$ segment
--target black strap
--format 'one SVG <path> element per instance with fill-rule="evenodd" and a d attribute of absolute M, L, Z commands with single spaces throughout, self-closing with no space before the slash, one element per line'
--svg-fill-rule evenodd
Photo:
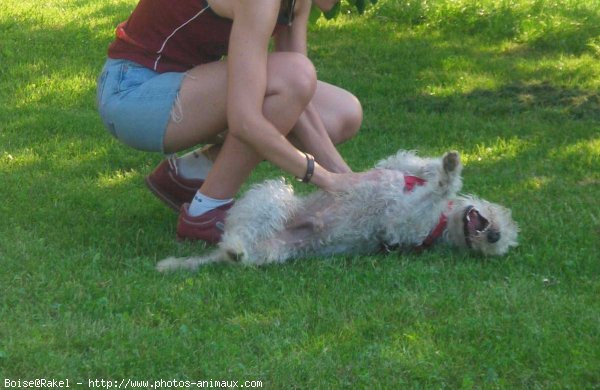
<path fill-rule="evenodd" d="M 303 178 L 298 180 L 300 180 L 304 183 L 309 183 L 314 173 L 315 165 L 314 157 L 310 154 L 306 153 L 304 153 L 307 161 L 307 166 L 305 174 Z"/>

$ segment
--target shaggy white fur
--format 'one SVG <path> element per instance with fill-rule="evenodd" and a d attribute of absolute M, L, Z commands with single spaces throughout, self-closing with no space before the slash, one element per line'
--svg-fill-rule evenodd
<path fill-rule="evenodd" d="M 202 264 L 225 261 L 259 265 L 307 256 L 326 256 L 343 253 L 362 254 L 375 253 L 385 248 L 414 248 L 426 241 L 438 241 L 462 248 L 466 248 L 488 255 L 501 255 L 517 244 L 518 226 L 513 222 L 509 209 L 471 196 L 456 196 L 462 185 L 461 175 L 462 168 L 458 152 L 448 152 L 441 158 L 422 158 L 410 151 L 401 151 L 379 162 L 374 169 L 380 170 L 377 181 L 366 181 L 354 186 L 347 192 L 334 194 L 321 191 L 302 197 L 295 195 L 292 187 L 283 180 L 270 180 L 254 186 L 231 208 L 226 219 L 225 231 L 218 249 L 206 256 L 180 259 L 169 258 L 157 263 L 157 269 L 162 272 L 178 269 L 196 270 Z M 428 237 L 435 230 L 442 232 L 441 237 Z M 447 221 L 446 225 L 439 225 L 440 221 Z"/>

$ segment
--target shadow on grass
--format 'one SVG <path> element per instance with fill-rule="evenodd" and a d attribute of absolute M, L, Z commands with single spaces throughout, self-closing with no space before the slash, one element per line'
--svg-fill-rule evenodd
<path fill-rule="evenodd" d="M 441 114 L 457 109 L 470 109 L 475 115 L 496 116 L 512 115 L 528 112 L 543 112 L 555 114 L 569 120 L 583 120 L 600 122 L 600 94 L 596 91 L 586 90 L 556 86 L 547 81 L 530 83 L 518 82 L 505 85 L 496 90 L 477 89 L 467 94 L 448 97 L 439 97 L 428 95 L 413 96 L 399 101 L 399 106 L 410 112 L 428 112 Z"/>
<path fill-rule="evenodd" d="M 502 49 L 503 45 L 491 44 L 483 37 L 474 36 L 460 39 L 442 34 L 423 35 L 402 31 L 401 27 L 390 25 L 364 25 L 356 23 L 342 28 L 344 34 L 324 28 L 319 33 L 314 52 L 319 73 L 325 80 L 340 84 L 357 93 L 365 111 L 365 126 L 354 143 L 359 146 L 345 146 L 358 156 L 357 160 L 373 162 L 401 148 L 426 150 L 430 148 L 458 148 L 469 153 L 475 146 L 513 137 L 529 140 L 544 140 L 543 148 L 565 147 L 597 137 L 597 127 L 600 121 L 600 95 L 596 89 L 581 86 L 571 80 L 582 80 L 593 86 L 596 70 L 580 65 L 565 69 L 548 66 L 548 52 L 519 44 L 520 51 Z M 334 59 L 341 56 L 351 54 L 353 62 L 337 64 Z M 385 149 L 375 150 L 372 145 L 383 145 Z M 536 65 L 542 61 L 546 62 L 544 70 Z M 432 88 L 441 89 L 443 93 L 431 93 Z M 470 88 L 469 77 L 477 80 Z M 494 86 L 487 88 L 477 87 L 478 84 Z M 361 168 L 371 166 L 359 163 Z"/>
<path fill-rule="evenodd" d="M 588 52 L 599 54 L 598 49 L 591 46 L 598 38 L 600 34 L 600 15 L 599 8 L 591 9 L 587 9 L 583 7 L 561 7 L 556 18 L 550 19 L 550 23 L 544 23 L 544 27 L 531 43 L 532 47 L 548 52 L 557 53 L 579 55 Z"/>

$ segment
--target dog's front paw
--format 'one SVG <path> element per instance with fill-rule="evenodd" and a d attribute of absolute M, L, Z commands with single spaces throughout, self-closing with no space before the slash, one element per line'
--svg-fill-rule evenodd
<path fill-rule="evenodd" d="M 460 156 L 458 152 L 456 151 L 450 151 L 445 154 L 443 158 L 443 167 L 446 172 L 452 172 L 457 168 L 460 163 Z"/>

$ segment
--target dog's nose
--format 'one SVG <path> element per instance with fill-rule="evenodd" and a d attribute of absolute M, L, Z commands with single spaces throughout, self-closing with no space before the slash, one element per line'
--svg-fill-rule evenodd
<path fill-rule="evenodd" d="M 490 230 L 487 234 L 487 241 L 492 244 L 497 242 L 500 240 L 501 236 L 500 232 L 495 230 Z"/>

